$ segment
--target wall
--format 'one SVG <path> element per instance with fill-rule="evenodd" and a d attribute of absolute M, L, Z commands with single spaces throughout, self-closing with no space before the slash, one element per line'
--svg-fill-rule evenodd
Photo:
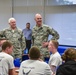
<path fill-rule="evenodd" d="M 13 10 L 13 15 L 17 20 L 17 24 L 20 28 L 24 29 L 22 28 L 25 28 L 26 23 L 29 22 L 31 23 L 31 29 L 35 24 L 34 17 L 36 13 L 40 13 L 43 17 L 44 15 L 44 0 L 15 0 L 13 1 L 14 3 L 13 7 L 14 5 Z"/>
<path fill-rule="evenodd" d="M 1 31 L 4 27 L 5 28 L 9 26 L 8 24 L 8 20 L 12 15 L 12 0 L 0 0 L 0 29 Z"/>

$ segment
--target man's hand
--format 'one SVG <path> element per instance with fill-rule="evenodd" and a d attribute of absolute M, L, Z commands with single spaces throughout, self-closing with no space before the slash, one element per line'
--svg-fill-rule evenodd
<path fill-rule="evenodd" d="M 43 42 L 42 45 L 42 47 L 47 47 L 48 46 L 48 42 Z"/>

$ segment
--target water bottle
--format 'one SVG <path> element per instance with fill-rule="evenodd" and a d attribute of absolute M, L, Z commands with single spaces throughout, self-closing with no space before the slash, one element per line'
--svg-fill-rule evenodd
<path fill-rule="evenodd" d="M 16 67 L 20 67 L 21 61 L 20 63 L 20 58 L 16 58 L 15 60 L 14 58 L 14 66 Z"/>
<path fill-rule="evenodd" d="M 28 49 L 26 47 L 26 54 L 28 54 Z"/>
<path fill-rule="evenodd" d="M 24 54 L 28 54 L 28 50 L 27 48 L 24 50 Z"/>

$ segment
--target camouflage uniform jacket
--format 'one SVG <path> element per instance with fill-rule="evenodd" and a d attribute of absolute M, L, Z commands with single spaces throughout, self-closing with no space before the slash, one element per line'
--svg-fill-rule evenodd
<path fill-rule="evenodd" d="M 50 39 L 54 40 L 58 40 L 59 38 L 59 34 L 56 32 L 58 31 L 56 31 L 52 28 L 47 25 L 42 24 L 41 28 L 40 26 L 39 28 L 37 25 L 33 28 L 32 33 L 33 45 L 39 46 L 41 48 L 42 47 L 42 43 L 45 42 L 49 41 L 48 40 L 48 36 L 51 35 L 52 35 L 52 38 Z"/>
<path fill-rule="evenodd" d="M 14 33 L 11 28 L 7 28 L 9 29 L 6 29 L 1 32 L 0 33 L 2 35 L 8 39 L 9 39 L 9 40 L 13 45 L 14 47 L 13 52 L 16 54 L 20 54 L 18 53 L 22 54 L 22 52 L 25 48 L 26 47 L 25 43 L 25 39 L 21 30 L 17 28 L 14 30 Z"/>

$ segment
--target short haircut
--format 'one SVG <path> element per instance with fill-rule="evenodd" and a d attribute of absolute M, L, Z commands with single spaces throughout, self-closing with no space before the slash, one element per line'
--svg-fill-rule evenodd
<path fill-rule="evenodd" d="M 36 19 L 37 16 L 41 16 L 42 18 L 41 14 L 37 13 L 35 16 Z"/>
<path fill-rule="evenodd" d="M 27 21 L 26 25 L 29 24 L 30 25 L 29 21 L 28 23 Z"/>
<path fill-rule="evenodd" d="M 30 59 L 38 60 L 36 59 L 40 58 L 40 51 L 38 47 L 36 46 L 32 46 L 29 51 L 29 55 Z"/>
<path fill-rule="evenodd" d="M 53 44 L 56 49 L 58 48 L 59 44 L 57 40 L 51 40 Z"/>
<path fill-rule="evenodd" d="M 76 59 L 76 50 L 73 48 L 68 48 L 68 50 L 67 48 L 61 57 L 64 61 L 72 60 Z"/>
<path fill-rule="evenodd" d="M 16 22 L 15 17 L 14 19 L 13 17 L 9 19 L 8 22 L 9 24 L 11 20 L 15 20 Z"/>
<path fill-rule="evenodd" d="M 8 47 L 10 48 L 12 45 L 12 43 L 8 41 L 5 41 L 2 45 L 2 50 L 6 50 L 7 46 Z"/>

